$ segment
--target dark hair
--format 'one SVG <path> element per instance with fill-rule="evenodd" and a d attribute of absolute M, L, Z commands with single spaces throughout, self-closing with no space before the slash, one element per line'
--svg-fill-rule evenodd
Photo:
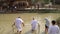
<path fill-rule="evenodd" d="M 55 25 L 56 21 L 54 20 L 52 20 L 52 24 Z"/>
<path fill-rule="evenodd" d="M 33 19 L 34 21 L 34 18 Z"/>

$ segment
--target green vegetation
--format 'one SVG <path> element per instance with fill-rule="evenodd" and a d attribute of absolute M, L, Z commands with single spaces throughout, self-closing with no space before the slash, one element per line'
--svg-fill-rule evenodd
<path fill-rule="evenodd" d="M 60 13 L 60 10 L 52 10 L 42 9 L 40 10 L 34 10 L 28 11 L 31 13 Z"/>
<path fill-rule="evenodd" d="M 25 10 L 13 12 L 5 12 L 6 13 L 60 13 L 60 10 L 52 10 L 48 9 L 50 10 L 44 9 L 38 10 L 40 9 L 36 10 L 35 9 L 33 10 Z M 4 12 L 3 12 L 3 13 L 4 13 Z"/>
<path fill-rule="evenodd" d="M 47 5 L 49 2 L 49 0 L 44 0 L 44 1 Z"/>

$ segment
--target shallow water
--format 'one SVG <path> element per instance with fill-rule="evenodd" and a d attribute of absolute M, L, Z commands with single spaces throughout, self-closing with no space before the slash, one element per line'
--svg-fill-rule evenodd
<path fill-rule="evenodd" d="M 41 14 L 37 13 L 23 13 L 19 14 L 0 14 L 0 34 L 14 34 L 15 33 L 16 34 L 16 30 L 15 26 L 14 29 L 15 31 L 13 32 L 12 24 L 14 23 L 15 18 L 19 16 L 24 20 L 25 26 L 24 28 L 23 26 L 23 29 L 22 34 L 29 34 L 27 33 L 32 34 L 31 31 L 31 25 L 30 24 L 32 23 L 30 23 L 33 17 L 34 17 L 39 21 L 40 27 L 40 33 L 43 34 L 44 34 L 45 27 L 43 26 L 45 26 L 45 22 L 44 18 L 46 17 L 50 19 L 50 20 L 54 20 L 59 17 L 60 17 L 60 14 L 58 13 L 39 13 Z M 38 33 L 38 32 L 37 31 L 37 33 Z"/>

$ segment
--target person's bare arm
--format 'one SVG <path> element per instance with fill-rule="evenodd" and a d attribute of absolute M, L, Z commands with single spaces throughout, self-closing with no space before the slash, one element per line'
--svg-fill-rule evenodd
<path fill-rule="evenodd" d="M 12 25 L 12 28 L 15 24 L 15 21 Z"/>
<path fill-rule="evenodd" d="M 23 26 L 26 26 L 24 25 L 26 24 L 22 23 Z"/>

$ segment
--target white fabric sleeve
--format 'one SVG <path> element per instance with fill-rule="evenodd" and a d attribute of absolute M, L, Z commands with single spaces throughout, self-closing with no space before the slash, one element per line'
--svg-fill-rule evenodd
<path fill-rule="evenodd" d="M 49 34 L 51 33 L 51 26 L 49 26 L 48 33 Z"/>
<path fill-rule="evenodd" d="M 59 28 L 58 26 L 57 33 L 58 34 L 59 34 Z"/>
<path fill-rule="evenodd" d="M 21 22 L 23 23 L 24 22 L 21 18 Z"/>

